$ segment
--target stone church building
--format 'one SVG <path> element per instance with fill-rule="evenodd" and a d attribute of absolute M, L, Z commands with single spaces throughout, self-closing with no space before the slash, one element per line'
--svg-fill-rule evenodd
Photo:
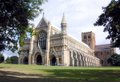
<path fill-rule="evenodd" d="M 50 65 L 67 66 L 101 66 L 101 59 L 95 55 L 95 34 L 92 32 L 86 32 L 82 33 L 82 41 L 84 42 L 80 42 L 75 39 L 68 34 L 67 31 L 67 23 L 65 18 L 63 14 L 63 17 L 61 23 L 61 30 L 59 30 L 52 25 L 51 23 L 46 20 L 44 16 L 42 18 L 37 27 L 35 28 L 34 29 L 33 35 L 31 39 L 25 39 L 25 45 L 21 47 L 20 46 L 19 63 L 22 64 L 31 64 L 46 65 Z"/>

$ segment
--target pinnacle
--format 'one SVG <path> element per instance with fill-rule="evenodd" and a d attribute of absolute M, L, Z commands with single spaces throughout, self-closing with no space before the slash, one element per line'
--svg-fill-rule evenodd
<path fill-rule="evenodd" d="M 64 13 L 63 14 L 63 15 L 61 23 L 66 23 L 66 21 Z"/>

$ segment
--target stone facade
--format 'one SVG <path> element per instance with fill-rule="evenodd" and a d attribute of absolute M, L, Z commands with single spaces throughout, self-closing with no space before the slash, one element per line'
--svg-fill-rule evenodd
<path fill-rule="evenodd" d="M 89 32 L 83 32 L 82 35 L 82 41 L 87 44 L 90 48 L 94 50 L 94 55 L 98 58 L 99 58 L 102 66 L 106 66 L 110 65 L 107 61 L 110 56 L 114 53 L 115 53 L 115 48 L 112 48 L 110 44 L 108 44 L 96 45 L 95 34 L 91 31 Z"/>
<path fill-rule="evenodd" d="M 34 28 L 34 33 L 31 39 L 25 39 L 25 44 L 24 46 L 20 48 L 19 61 L 20 64 L 33 64 L 46 65 L 50 66 L 49 65 L 69 66 L 101 66 L 100 59 L 96 57 L 94 51 L 95 53 L 94 47 L 92 46 L 89 47 L 88 45 L 82 42 L 80 42 L 76 40 L 67 34 L 67 23 L 64 16 L 63 17 L 61 23 L 61 30 L 59 30 L 56 28 L 49 22 L 43 17 L 36 28 Z M 94 35 L 90 35 L 91 38 Z M 95 45 L 92 43 L 91 43 L 91 44 Z"/>
<path fill-rule="evenodd" d="M 95 40 L 95 34 L 91 31 L 89 32 L 83 32 L 82 35 L 82 41 L 88 45 L 91 49 L 95 50 L 96 41 Z"/>
<path fill-rule="evenodd" d="M 102 45 L 96 45 L 95 48 L 95 56 L 99 58 L 101 60 L 101 64 L 104 66 L 109 66 L 110 65 L 107 61 L 108 58 L 114 53 L 115 53 L 115 48 L 111 48 L 111 45 L 109 44 L 106 44 Z"/>

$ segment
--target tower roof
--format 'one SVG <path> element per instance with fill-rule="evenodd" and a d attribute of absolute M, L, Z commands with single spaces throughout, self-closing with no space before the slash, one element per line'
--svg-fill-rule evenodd
<path fill-rule="evenodd" d="M 61 23 L 67 23 L 65 17 L 64 13 L 62 19 Z"/>

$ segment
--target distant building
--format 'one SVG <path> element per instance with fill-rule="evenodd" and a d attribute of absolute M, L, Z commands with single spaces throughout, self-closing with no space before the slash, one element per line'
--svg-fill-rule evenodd
<path fill-rule="evenodd" d="M 95 54 L 94 55 L 98 58 L 100 59 L 101 65 L 106 66 L 110 65 L 107 61 L 108 58 L 114 53 L 115 53 L 115 48 L 112 48 L 110 44 L 108 44 L 96 45 L 95 34 L 91 31 L 89 32 L 83 32 L 82 35 L 82 41 L 88 45 L 89 47 L 93 49 Z"/>
<path fill-rule="evenodd" d="M 109 64 L 107 61 L 108 58 L 112 55 L 113 55 L 114 52 L 115 54 L 115 48 L 111 48 L 111 45 L 109 44 L 106 44 L 102 45 L 96 45 L 95 48 L 95 56 L 99 58 L 101 60 L 101 64 L 104 66 L 108 66 Z"/>
<path fill-rule="evenodd" d="M 94 54 L 98 52 L 94 51 L 96 50 L 95 43 L 95 34 L 92 32 L 86 32 L 82 33 L 82 41 L 84 42 L 80 42 L 71 37 L 67 32 L 67 23 L 65 17 L 63 16 L 61 23 L 61 30 L 59 30 L 56 28 L 49 22 L 43 17 L 36 28 L 34 28 L 34 34 L 31 39 L 25 39 L 25 44 L 24 46 L 20 48 L 19 61 L 20 64 L 31 64 L 48 65 L 54 65 L 71 66 L 101 66 L 101 59 L 98 55 Z"/>

